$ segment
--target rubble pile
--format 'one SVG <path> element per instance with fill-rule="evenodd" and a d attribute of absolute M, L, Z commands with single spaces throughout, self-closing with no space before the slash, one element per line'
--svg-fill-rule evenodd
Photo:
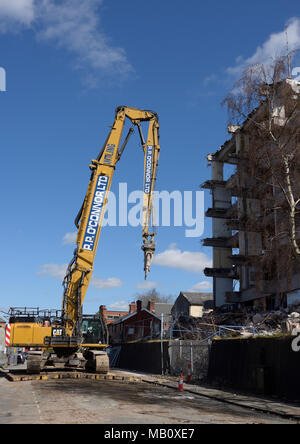
<path fill-rule="evenodd" d="M 217 310 L 204 314 L 201 320 L 202 327 L 205 323 L 207 326 L 228 326 L 228 334 L 232 329 L 232 332 L 236 331 L 236 334 L 244 336 L 249 336 L 253 334 L 253 327 L 255 330 L 255 334 L 271 335 L 283 333 L 291 333 L 294 328 L 300 328 L 300 304 L 288 307 L 288 308 L 265 312 L 256 312 L 248 308 L 247 308 L 234 312 L 223 313 Z M 236 329 L 233 327 L 244 327 L 244 328 Z"/>
<path fill-rule="evenodd" d="M 230 337 L 249 337 L 253 335 L 263 335 L 270 336 L 278 334 L 291 334 L 295 328 L 300 328 L 300 304 L 286 308 L 265 312 L 258 312 L 249 307 L 230 312 L 225 312 L 219 309 L 205 311 L 202 318 L 189 317 L 181 316 L 176 320 L 175 327 L 179 333 L 174 335 L 174 337 L 180 337 L 183 339 L 203 339 L 208 337 L 210 333 Z"/>

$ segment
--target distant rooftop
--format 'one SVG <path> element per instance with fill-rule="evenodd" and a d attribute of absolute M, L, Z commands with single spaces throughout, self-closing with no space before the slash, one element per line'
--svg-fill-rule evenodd
<path fill-rule="evenodd" d="M 193 292 L 181 292 L 181 293 L 188 301 L 191 305 L 205 305 L 203 304 L 207 301 L 213 301 L 213 293 Z"/>
<path fill-rule="evenodd" d="M 155 314 L 159 316 L 163 315 L 162 314 L 166 315 L 170 315 L 172 307 L 173 307 L 174 303 L 165 303 L 155 302 Z"/>

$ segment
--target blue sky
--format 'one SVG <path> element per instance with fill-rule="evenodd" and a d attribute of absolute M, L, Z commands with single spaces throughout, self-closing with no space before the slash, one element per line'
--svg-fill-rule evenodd
<path fill-rule="evenodd" d="M 211 177 L 205 155 L 215 151 L 230 136 L 226 133 L 227 115 L 220 103 L 245 65 L 257 61 L 267 63 L 271 57 L 285 50 L 285 28 L 288 32 L 290 49 L 300 45 L 300 19 L 299 4 L 295 1 L 210 2 L 167 0 L 148 3 L 139 1 L 53 0 L 0 0 L 0 64 L 7 72 L 7 91 L 0 93 L 1 193 L 2 210 L 1 231 L 2 256 L 1 263 L 2 289 L 0 299 L 0 310 L 12 306 L 38 306 L 42 308 L 60 308 L 62 295 L 61 282 L 65 265 L 72 257 L 74 246 L 64 241 L 66 234 L 75 232 L 73 221 L 85 195 L 90 173 L 88 167 L 90 160 L 96 157 L 107 135 L 117 106 L 124 105 L 155 110 L 159 113 L 161 129 L 161 156 L 156 190 L 199 191 L 199 185 Z M 88 291 L 84 311 L 94 313 L 100 304 L 116 308 L 126 306 L 144 286 L 141 227 L 107 227 L 102 230 L 94 271 L 94 280 Z M 185 227 L 159 227 L 157 238 L 157 257 L 148 278 L 151 286 L 164 294 L 178 295 L 181 290 L 198 289 L 208 291 L 211 283 L 200 271 L 210 262 L 211 250 L 201 246 L 201 238 L 210 236 L 212 220 L 206 219 L 204 235 L 199 238 L 186 238 Z M 115 174 L 112 190 L 117 194 L 119 183 L 127 182 L 129 192 L 142 188 L 143 162 L 137 133 L 131 140 Z M 210 195 L 205 192 L 205 208 L 210 205 Z"/>

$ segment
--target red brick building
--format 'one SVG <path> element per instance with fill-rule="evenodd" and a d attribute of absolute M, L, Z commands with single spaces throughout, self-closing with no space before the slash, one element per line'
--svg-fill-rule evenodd
<path fill-rule="evenodd" d="M 117 343 L 143 339 L 151 339 L 160 337 L 161 329 L 161 318 L 154 313 L 155 308 L 155 304 L 151 302 L 149 304 L 149 308 L 142 308 L 142 301 L 138 300 L 136 303 L 136 311 L 131 312 L 117 320 L 110 323 L 108 327 L 109 331 L 110 343 Z"/>
<path fill-rule="evenodd" d="M 136 304 L 137 303 L 133 302 L 129 305 L 129 311 L 125 311 L 107 310 L 105 305 L 101 305 L 99 308 L 100 313 L 101 313 L 106 321 L 107 326 L 108 325 L 121 317 L 125 316 L 131 313 L 136 311 Z"/>

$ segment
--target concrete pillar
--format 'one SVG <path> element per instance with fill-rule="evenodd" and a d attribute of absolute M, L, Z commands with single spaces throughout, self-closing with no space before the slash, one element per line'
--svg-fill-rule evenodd
<path fill-rule="evenodd" d="M 219 278 L 213 277 L 213 289 L 216 308 L 226 303 L 226 298 L 225 296 L 226 292 L 231 292 L 233 288 L 233 280 L 226 278 Z M 212 208 L 230 208 L 232 204 L 231 197 L 231 192 L 220 186 L 215 186 L 212 190 Z M 232 268 L 232 263 L 229 257 L 232 253 L 232 250 L 213 247 L 213 268 Z M 232 230 L 226 225 L 227 220 L 219 218 L 212 218 L 212 230 L 214 238 L 222 237 L 229 238 L 232 236 Z M 223 163 L 217 162 L 212 162 L 211 166 L 212 168 L 212 180 L 219 181 L 223 181 Z"/>

